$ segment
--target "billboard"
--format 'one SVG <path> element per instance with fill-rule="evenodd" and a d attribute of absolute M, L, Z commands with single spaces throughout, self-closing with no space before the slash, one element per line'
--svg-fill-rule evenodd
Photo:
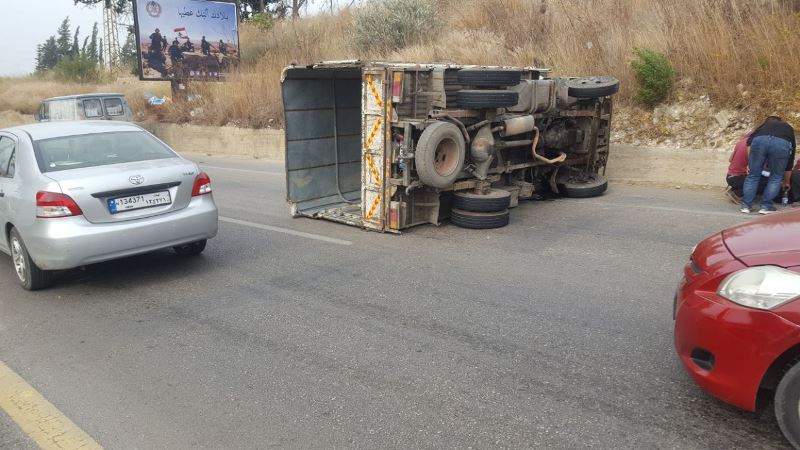
<path fill-rule="evenodd" d="M 228 1 L 196 0 L 133 0 L 140 80 L 194 80 L 215 81 L 224 80 L 226 76 L 239 62 L 238 12 L 236 3 Z"/>

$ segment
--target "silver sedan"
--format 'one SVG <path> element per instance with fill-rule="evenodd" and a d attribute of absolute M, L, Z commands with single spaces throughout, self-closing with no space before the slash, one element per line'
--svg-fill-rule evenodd
<path fill-rule="evenodd" d="M 0 223 L 3 233 L 0 243 L 0 251 L 10 254 L 18 281 L 27 290 L 43 289 L 51 284 L 52 272 L 171 247 L 180 255 L 194 255 L 203 252 L 207 240 L 218 233 L 218 211 L 212 196 L 210 179 L 196 164 L 179 156 L 164 143 L 140 127 L 127 122 L 60 122 L 35 124 L 0 130 Z"/>

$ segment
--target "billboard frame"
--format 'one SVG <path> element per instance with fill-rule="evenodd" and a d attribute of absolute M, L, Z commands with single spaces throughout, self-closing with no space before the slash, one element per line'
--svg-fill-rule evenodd
<path fill-rule="evenodd" d="M 131 0 L 134 32 L 136 43 L 136 56 L 138 72 L 138 77 L 140 81 L 168 82 L 172 82 L 174 92 L 176 83 L 186 84 L 187 79 L 171 78 L 145 78 L 142 55 L 140 30 L 137 6 L 137 0 Z M 240 0 L 200 0 L 203 1 L 211 1 L 219 3 L 228 3 L 235 4 L 237 41 L 237 58 L 241 63 L 241 45 L 239 28 L 241 23 L 240 10 Z M 192 81 L 218 81 L 220 80 L 201 79 Z"/>

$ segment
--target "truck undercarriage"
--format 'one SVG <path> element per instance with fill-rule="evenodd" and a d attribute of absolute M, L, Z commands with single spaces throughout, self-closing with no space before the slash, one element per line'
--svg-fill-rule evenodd
<path fill-rule="evenodd" d="M 447 219 L 459 226 L 471 228 L 494 228 L 508 224 L 509 208 L 544 191 L 570 197 L 588 197 L 602 194 L 608 186 L 603 174 L 608 160 L 612 97 L 618 90 L 618 81 L 608 77 L 576 78 L 548 78 L 547 70 L 532 68 L 484 67 L 426 64 L 371 63 L 348 61 L 287 68 L 283 73 L 282 88 L 286 129 L 287 198 L 293 215 L 322 218 L 375 230 L 393 232 L 424 223 L 438 224 Z"/>

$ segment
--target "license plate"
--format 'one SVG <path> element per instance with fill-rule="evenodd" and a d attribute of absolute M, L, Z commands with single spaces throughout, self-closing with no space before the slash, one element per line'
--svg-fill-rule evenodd
<path fill-rule="evenodd" d="M 108 207 L 111 214 L 145 208 L 171 204 L 171 197 L 169 191 L 158 192 L 111 199 L 108 200 Z"/>

